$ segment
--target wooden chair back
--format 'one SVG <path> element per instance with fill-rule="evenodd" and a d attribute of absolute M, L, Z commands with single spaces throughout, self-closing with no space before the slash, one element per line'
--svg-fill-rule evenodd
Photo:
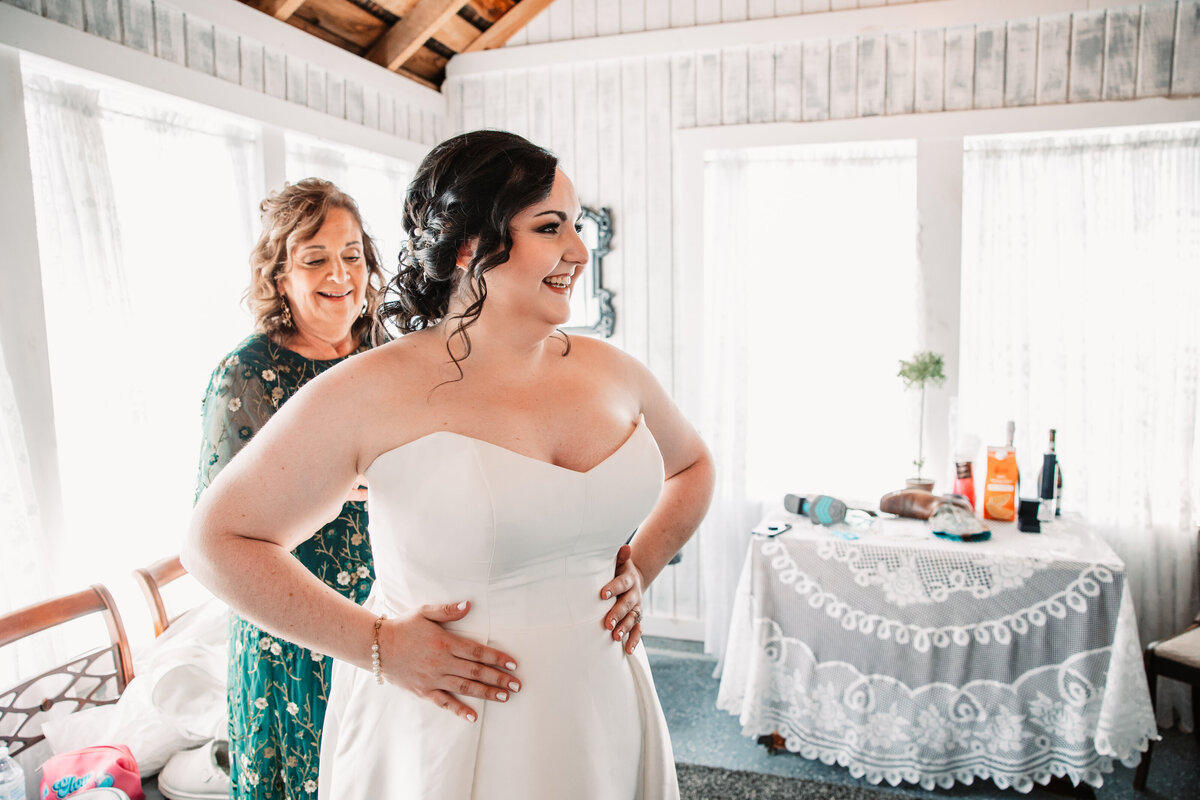
<path fill-rule="evenodd" d="M 179 555 L 162 559 L 146 567 L 134 570 L 134 579 L 139 586 L 150 608 L 156 637 L 162 634 L 179 615 L 169 616 L 161 591 L 164 586 L 188 573 L 182 565 Z"/>
<path fill-rule="evenodd" d="M 132 656 L 122 621 L 111 595 L 103 585 L 97 583 L 86 590 L 49 600 L 0 616 L 0 647 L 94 613 L 102 614 L 108 633 L 110 644 L 89 651 L 0 693 L 0 743 L 6 744 L 13 756 L 43 740 L 41 722 L 47 712 L 62 703 L 73 704 L 70 713 L 88 707 L 115 703 L 133 676 Z"/>

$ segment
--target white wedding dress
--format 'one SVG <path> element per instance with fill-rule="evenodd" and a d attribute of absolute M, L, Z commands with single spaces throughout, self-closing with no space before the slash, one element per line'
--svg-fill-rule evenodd
<path fill-rule="evenodd" d="M 425 604 L 472 601 L 464 620 L 445 626 L 456 633 L 513 655 L 523 688 L 505 703 L 462 698 L 478 712 L 474 725 L 394 685 L 378 686 L 369 672 L 335 661 L 320 758 L 320 797 L 324 800 L 504 800 L 665 800 L 679 797 L 671 746 L 642 645 L 629 656 L 601 625 L 613 601 L 599 599 L 600 588 L 613 577 L 616 552 L 655 505 L 663 484 L 663 462 L 653 437 L 641 420 L 617 451 L 586 473 L 562 468 L 483 441 L 450 432 L 437 432 L 382 454 L 368 469 L 370 532 L 378 580 L 365 607 L 393 618 Z"/>

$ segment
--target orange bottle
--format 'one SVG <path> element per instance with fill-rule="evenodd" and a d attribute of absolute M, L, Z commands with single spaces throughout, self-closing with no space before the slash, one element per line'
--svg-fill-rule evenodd
<path fill-rule="evenodd" d="M 1012 420 L 1007 423 L 1007 444 L 1003 446 L 989 446 L 987 453 L 987 470 L 984 489 L 984 518 L 1002 521 L 1013 521 L 1016 517 L 1019 474 L 1014 444 L 1015 424 Z"/>

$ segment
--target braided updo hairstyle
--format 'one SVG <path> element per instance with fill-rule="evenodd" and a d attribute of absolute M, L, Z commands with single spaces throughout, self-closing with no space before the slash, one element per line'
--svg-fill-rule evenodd
<path fill-rule="evenodd" d="M 410 239 L 401 246 L 398 271 L 387 287 L 387 298 L 379 312 L 381 319 L 405 334 L 439 324 L 447 315 L 451 298 L 464 280 L 469 282 L 470 305 L 456 320 L 455 335 L 461 339 L 466 352 L 460 358 L 450 354 L 456 365 L 470 353 L 470 339 L 465 330 L 478 319 L 487 295 L 485 273 L 509 260 L 512 244 L 510 225 L 516 214 L 550 195 L 557 167 L 557 157 L 518 135 L 503 131 L 483 130 L 459 134 L 437 145 L 423 160 L 407 190 L 402 224 Z M 476 239 L 475 253 L 466 271 L 456 267 L 459 248 Z"/>

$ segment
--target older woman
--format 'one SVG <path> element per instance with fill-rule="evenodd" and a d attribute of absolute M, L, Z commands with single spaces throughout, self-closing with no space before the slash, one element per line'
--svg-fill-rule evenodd
<path fill-rule="evenodd" d="M 263 229 L 251 256 L 251 281 L 247 296 L 257 329 L 220 362 L 212 374 L 203 405 L 203 434 L 197 498 L 277 410 L 308 381 L 348 357 L 369 347 L 377 332 L 373 323 L 383 277 L 378 255 L 354 201 L 328 181 L 309 178 L 270 195 L 261 205 Z M 309 798 L 316 788 L 320 739 L 330 681 L 331 658 L 266 633 L 236 613 L 231 617 L 229 676 L 230 761 L 234 798 Z M 336 517 L 291 551 L 293 557 L 325 584 L 358 604 L 366 600 L 375 576 L 367 532 L 366 491 L 354 480 Z"/>

